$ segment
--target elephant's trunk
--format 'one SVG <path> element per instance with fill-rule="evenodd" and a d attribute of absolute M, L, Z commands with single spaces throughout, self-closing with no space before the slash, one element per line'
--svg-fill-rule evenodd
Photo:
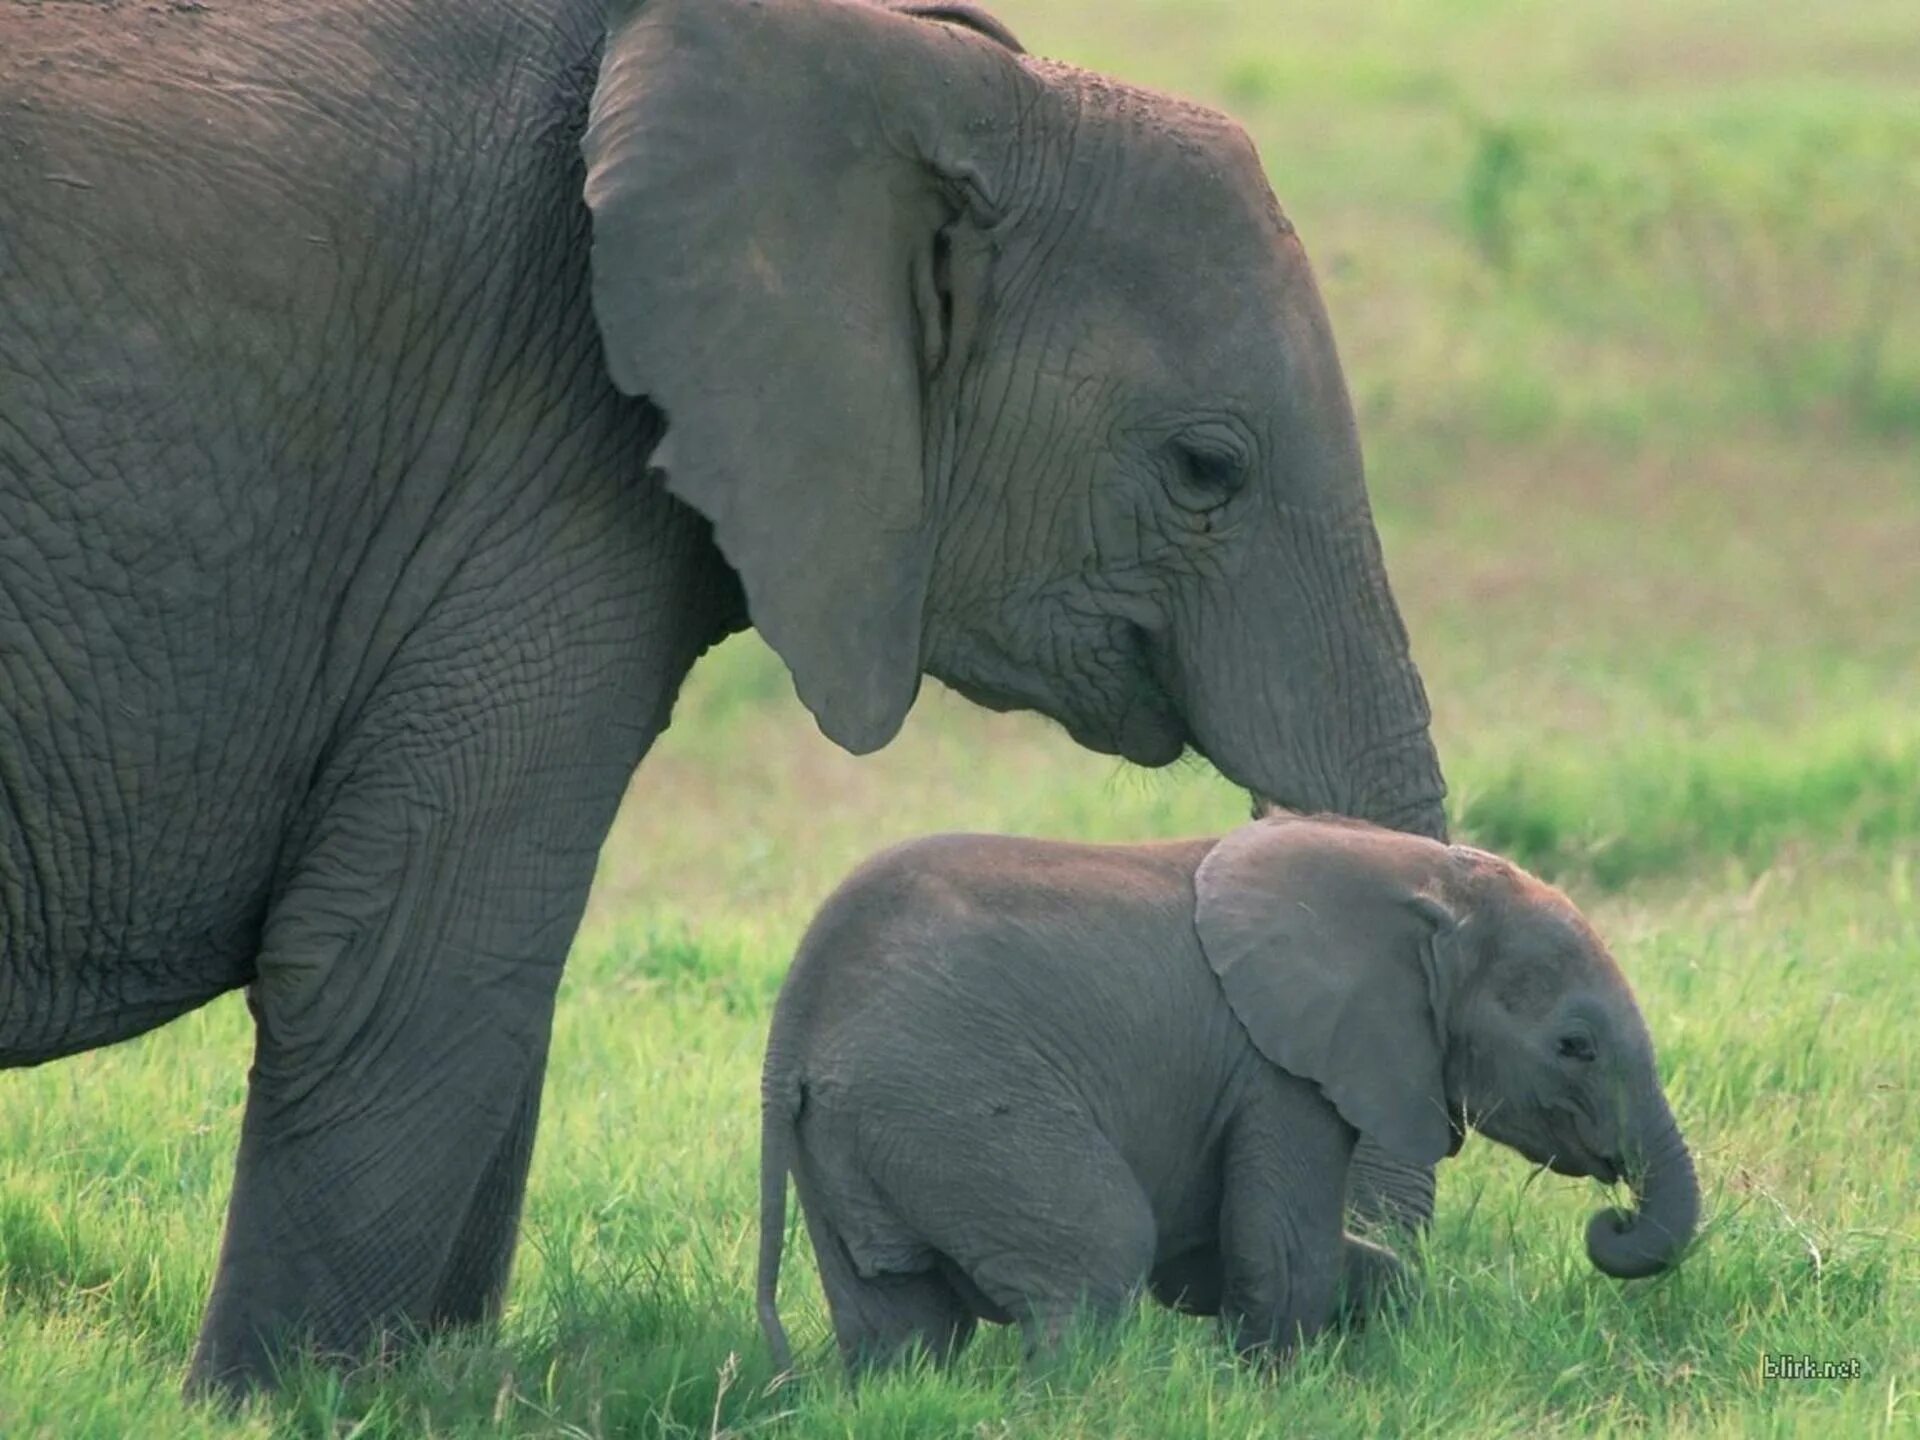
<path fill-rule="evenodd" d="M 1427 798 L 1407 806 L 1378 813 L 1367 818 L 1385 827 L 1444 842 L 1449 838 L 1446 813 L 1440 798 Z"/>
<path fill-rule="evenodd" d="M 1345 812 L 1386 827 L 1445 841 L 1448 833 L 1443 803 L 1446 788 L 1430 730 L 1431 713 L 1424 687 L 1407 649 L 1407 641 L 1375 550 L 1362 611 L 1371 617 L 1368 632 L 1375 637 L 1378 657 L 1373 674 L 1348 697 L 1345 731 L 1348 744 L 1343 771 L 1347 790 Z"/>
<path fill-rule="evenodd" d="M 1370 531 L 1353 542 L 1375 563 L 1341 566 L 1346 581 L 1334 591 L 1347 597 L 1339 626 L 1353 627 L 1342 682 L 1332 689 L 1303 749 L 1304 763 L 1296 770 L 1295 802 L 1343 814 L 1388 828 L 1444 841 L 1448 835 L 1444 801 L 1446 788 L 1430 729 L 1430 709 L 1421 678 L 1407 650 L 1406 638 L 1377 558 L 1377 543 Z M 1285 756 L 1288 748 L 1278 742 L 1259 751 L 1263 761 Z M 1263 791 L 1255 790 L 1255 814 L 1260 813 Z M 1280 796 L 1265 797 L 1288 808 Z"/>
<path fill-rule="evenodd" d="M 1618 1279 L 1641 1278 L 1667 1270 L 1692 1238 L 1699 1218 L 1700 1196 L 1693 1160 L 1664 1099 L 1655 1097 L 1655 1115 L 1645 1130 L 1651 1141 L 1639 1147 L 1642 1162 L 1633 1180 L 1635 1207 L 1631 1212 L 1611 1207 L 1595 1215 L 1588 1225 L 1586 1240 L 1589 1258 L 1597 1269 Z"/>
<path fill-rule="evenodd" d="M 1444 787 L 1432 743 L 1424 731 L 1391 753 L 1373 755 L 1361 768 L 1371 783 L 1366 790 L 1343 802 L 1330 804 L 1326 807 L 1392 829 L 1445 842 L 1448 838 L 1448 824 L 1443 801 Z M 1249 791 L 1253 817 L 1296 808 L 1257 789 Z"/>

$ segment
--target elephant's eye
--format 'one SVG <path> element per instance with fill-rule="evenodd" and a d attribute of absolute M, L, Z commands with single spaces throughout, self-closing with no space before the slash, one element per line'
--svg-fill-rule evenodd
<path fill-rule="evenodd" d="M 1247 478 L 1247 467 L 1239 457 L 1221 448 L 1180 440 L 1173 443 L 1173 456 L 1182 500 L 1194 508 L 1209 508 L 1223 503 L 1244 488 Z"/>
<path fill-rule="evenodd" d="M 1585 1062 L 1593 1061 L 1596 1053 L 1593 1041 L 1587 1034 L 1575 1032 L 1564 1035 L 1559 1038 L 1556 1048 L 1559 1056 L 1566 1059 Z"/>

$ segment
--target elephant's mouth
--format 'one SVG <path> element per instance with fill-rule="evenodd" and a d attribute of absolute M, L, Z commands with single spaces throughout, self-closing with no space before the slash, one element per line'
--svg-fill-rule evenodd
<path fill-rule="evenodd" d="M 1184 726 L 1170 713 L 1141 700 L 1129 703 L 1118 722 L 1110 725 L 1087 725 L 1067 721 L 1065 728 L 1077 744 L 1099 753 L 1116 755 L 1134 764 L 1147 768 L 1160 768 L 1172 763 L 1185 752 L 1188 742 Z"/>
<path fill-rule="evenodd" d="M 1181 758 L 1193 739 L 1164 679 L 1165 666 L 1145 629 L 1129 622 L 1123 629 L 1123 645 L 1129 653 L 1128 691 L 1115 716 L 1070 719 L 1063 722 L 1076 743 L 1100 753 L 1114 754 L 1145 768 L 1161 768 Z"/>
<path fill-rule="evenodd" d="M 1562 1177 L 1596 1180 L 1605 1185 L 1615 1184 L 1624 1176 L 1625 1167 L 1619 1159 L 1578 1143 L 1536 1134 L 1515 1133 L 1495 1123 L 1489 1115 L 1474 1126 L 1487 1136 L 1513 1148 L 1531 1163 Z"/>
<path fill-rule="evenodd" d="M 1128 704 L 1118 725 L 1115 748 L 1119 754 L 1132 763 L 1151 768 L 1167 765 L 1180 758 L 1190 741 L 1186 727 L 1165 697 L 1156 693 L 1136 696 Z"/>
<path fill-rule="evenodd" d="M 1101 672 L 1102 683 L 1090 691 L 1061 686 L 1031 688 L 1019 683 L 996 683 L 980 675 L 930 668 L 929 673 L 969 701 L 995 712 L 1032 711 L 1054 718 L 1079 746 L 1097 753 L 1117 756 L 1146 768 L 1161 768 L 1179 759 L 1195 741 L 1166 683 L 1152 645 L 1141 626 L 1119 621 L 1108 633 L 1108 652 L 1119 651 L 1121 668 Z M 981 668 L 1009 679 L 1018 673 L 1007 652 L 997 652 L 995 665 Z"/>
<path fill-rule="evenodd" d="M 1603 1157 L 1579 1160 L 1557 1157 L 1549 1166 L 1557 1173 L 1573 1178 L 1591 1178 L 1604 1185 L 1616 1184 L 1622 1177 L 1623 1171 L 1616 1161 Z"/>

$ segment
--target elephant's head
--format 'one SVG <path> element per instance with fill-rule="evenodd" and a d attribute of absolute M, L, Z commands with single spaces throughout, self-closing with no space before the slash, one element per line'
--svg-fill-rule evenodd
<path fill-rule="evenodd" d="M 884 7 L 844 0 L 645 0 L 614 20 L 584 141 L 594 227 L 593 298 L 613 380 L 661 408 L 669 428 L 655 460 L 672 492 L 703 512 L 744 587 L 750 613 L 828 736 L 857 752 L 894 735 L 928 672 L 985 705 L 1046 712 L 1089 747 L 1160 765 L 1191 745 L 1255 793 L 1439 834 L 1442 790 L 1424 696 L 1383 568 L 1342 373 L 1308 263 L 1243 132 L 1219 115 L 1022 54 L 1003 29 L 964 3 Z"/>
<path fill-rule="evenodd" d="M 1409 1163 L 1430 1164 L 1457 1149 L 1466 1124 L 1563 1174 L 1631 1181 L 1637 1210 L 1598 1213 L 1587 1230 L 1588 1254 L 1597 1268 L 1619 1278 L 1649 1275 L 1668 1267 L 1690 1239 L 1698 1219 L 1699 1193 L 1691 1159 L 1657 1079 L 1652 1043 L 1630 989 L 1598 936 L 1562 893 L 1487 853 L 1345 822 L 1276 817 L 1235 830 L 1210 852 L 1197 875 L 1197 931 L 1234 1011 L 1263 1055 L 1286 1070 L 1314 1081 L 1354 1128 Z"/>

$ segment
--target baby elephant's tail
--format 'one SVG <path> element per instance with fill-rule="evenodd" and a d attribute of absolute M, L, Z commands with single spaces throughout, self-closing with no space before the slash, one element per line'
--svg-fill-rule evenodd
<path fill-rule="evenodd" d="M 776 1296 L 786 1228 L 786 1200 L 787 1178 L 794 1159 L 799 1098 L 797 1086 L 774 1073 L 771 1064 L 763 1080 L 759 1261 L 756 1291 L 756 1308 L 777 1372 L 790 1371 L 792 1363 L 789 1342 L 777 1310 Z"/>

